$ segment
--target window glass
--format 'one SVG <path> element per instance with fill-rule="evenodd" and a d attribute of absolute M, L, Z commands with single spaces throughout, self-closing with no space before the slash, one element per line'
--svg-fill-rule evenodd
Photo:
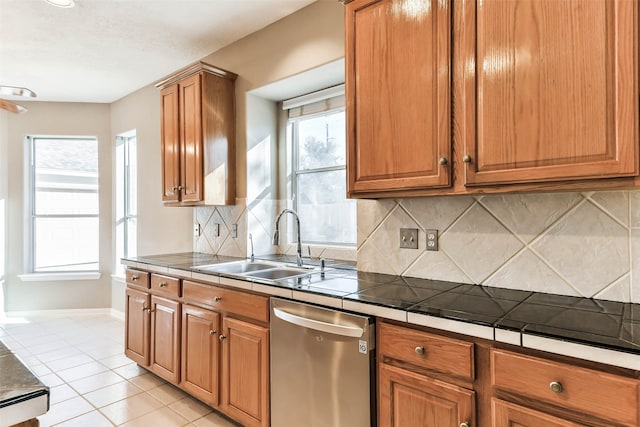
<path fill-rule="evenodd" d="M 337 112 L 310 118 L 305 118 L 298 120 L 298 169 L 301 170 L 331 167 L 338 165 L 345 165 L 346 161 L 346 145 L 345 122 L 345 114 L 343 110 Z"/>
<path fill-rule="evenodd" d="M 116 137 L 116 174 L 115 178 L 116 192 L 116 219 L 115 223 L 116 235 L 115 262 L 115 272 L 119 275 L 124 275 L 124 268 L 121 264 L 121 258 L 135 256 L 137 252 L 137 171 L 136 136 L 133 131 Z"/>
<path fill-rule="evenodd" d="M 301 239 L 306 243 L 338 245 L 355 245 L 357 233 L 356 222 L 356 202 L 346 198 L 346 137 L 344 108 L 317 114 L 290 119 L 290 137 L 294 155 L 293 167 L 294 171 L 293 178 L 294 208 L 300 216 L 301 224 Z"/>
<path fill-rule="evenodd" d="M 58 272 L 95 271 L 99 270 L 99 211 L 98 188 L 98 143 L 96 138 L 75 138 L 31 137 L 31 206 L 32 210 L 31 231 L 32 239 L 31 254 L 32 272 Z"/>

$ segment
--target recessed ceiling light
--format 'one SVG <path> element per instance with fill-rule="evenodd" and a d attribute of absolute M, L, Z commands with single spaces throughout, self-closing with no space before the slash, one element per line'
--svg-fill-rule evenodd
<path fill-rule="evenodd" d="M 72 0 L 44 0 L 48 3 L 55 6 L 63 8 L 70 8 L 74 6 L 76 1 Z"/>

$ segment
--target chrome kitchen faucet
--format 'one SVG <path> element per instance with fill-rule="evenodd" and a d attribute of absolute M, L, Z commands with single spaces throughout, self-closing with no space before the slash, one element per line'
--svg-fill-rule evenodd
<path fill-rule="evenodd" d="M 279 222 L 282 216 L 286 213 L 292 214 L 296 218 L 297 232 L 297 261 L 296 263 L 298 267 L 302 267 L 302 250 L 300 232 L 300 222 L 298 214 L 294 210 L 288 209 L 284 209 L 277 217 L 275 223 L 275 230 L 273 236 L 273 245 L 279 245 Z"/>

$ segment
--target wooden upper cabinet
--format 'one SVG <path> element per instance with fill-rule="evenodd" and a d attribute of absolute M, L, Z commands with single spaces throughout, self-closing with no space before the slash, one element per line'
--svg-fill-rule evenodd
<path fill-rule="evenodd" d="M 562 181 L 638 175 L 638 2 L 631 0 L 482 0 L 463 0 L 455 12 L 454 55 L 456 87 L 455 96 L 456 145 L 460 158 L 466 156 L 464 171 L 465 185 Z"/>
<path fill-rule="evenodd" d="M 162 164 L 162 200 L 165 202 L 178 202 L 180 194 L 178 188 L 180 184 L 180 162 L 179 107 L 178 85 L 175 84 L 165 88 L 161 92 L 161 138 L 162 142 L 161 146 Z"/>
<path fill-rule="evenodd" d="M 451 131 L 450 126 L 450 66 L 451 6 L 449 1 L 407 3 L 401 0 L 356 0 L 345 5 L 346 57 L 347 164 L 348 175 L 347 190 L 349 197 L 364 197 L 373 192 L 385 192 L 450 186 Z"/>
<path fill-rule="evenodd" d="M 203 143 L 202 120 L 201 75 L 197 74 L 181 81 L 179 85 L 180 113 L 181 167 L 182 201 L 187 202 L 197 202 L 203 200 L 203 164 L 202 149 Z"/>
<path fill-rule="evenodd" d="M 197 63 L 179 71 L 156 84 L 161 90 L 161 121 L 163 189 L 163 202 L 185 205 L 222 205 L 235 203 L 235 83 L 237 75 L 202 62 Z"/>

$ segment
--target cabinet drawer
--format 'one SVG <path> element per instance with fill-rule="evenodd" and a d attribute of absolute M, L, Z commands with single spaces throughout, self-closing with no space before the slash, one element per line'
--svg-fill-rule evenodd
<path fill-rule="evenodd" d="M 151 290 L 157 293 L 160 293 L 168 296 L 172 296 L 177 298 L 180 297 L 180 279 L 156 274 L 151 274 Z"/>
<path fill-rule="evenodd" d="M 525 355 L 521 355 L 502 350 L 491 349 L 491 358 L 492 384 L 497 388 L 530 398 L 548 403 L 580 413 L 589 414 L 604 419 L 628 425 L 638 425 L 638 381 L 607 373 Z"/>
<path fill-rule="evenodd" d="M 149 273 L 142 271 L 128 268 L 126 271 L 126 283 L 135 286 L 149 289 Z"/>
<path fill-rule="evenodd" d="M 450 375 L 469 380 L 474 380 L 474 344 L 413 329 L 382 323 L 379 326 L 380 341 L 379 348 L 381 355 Z"/>
<path fill-rule="evenodd" d="M 238 314 L 244 316 L 263 322 L 268 322 L 269 316 L 268 299 L 269 298 L 244 292 L 216 286 L 201 284 L 185 280 L 183 283 L 183 295 L 185 300 L 199 304 L 207 305 L 221 311 Z"/>

